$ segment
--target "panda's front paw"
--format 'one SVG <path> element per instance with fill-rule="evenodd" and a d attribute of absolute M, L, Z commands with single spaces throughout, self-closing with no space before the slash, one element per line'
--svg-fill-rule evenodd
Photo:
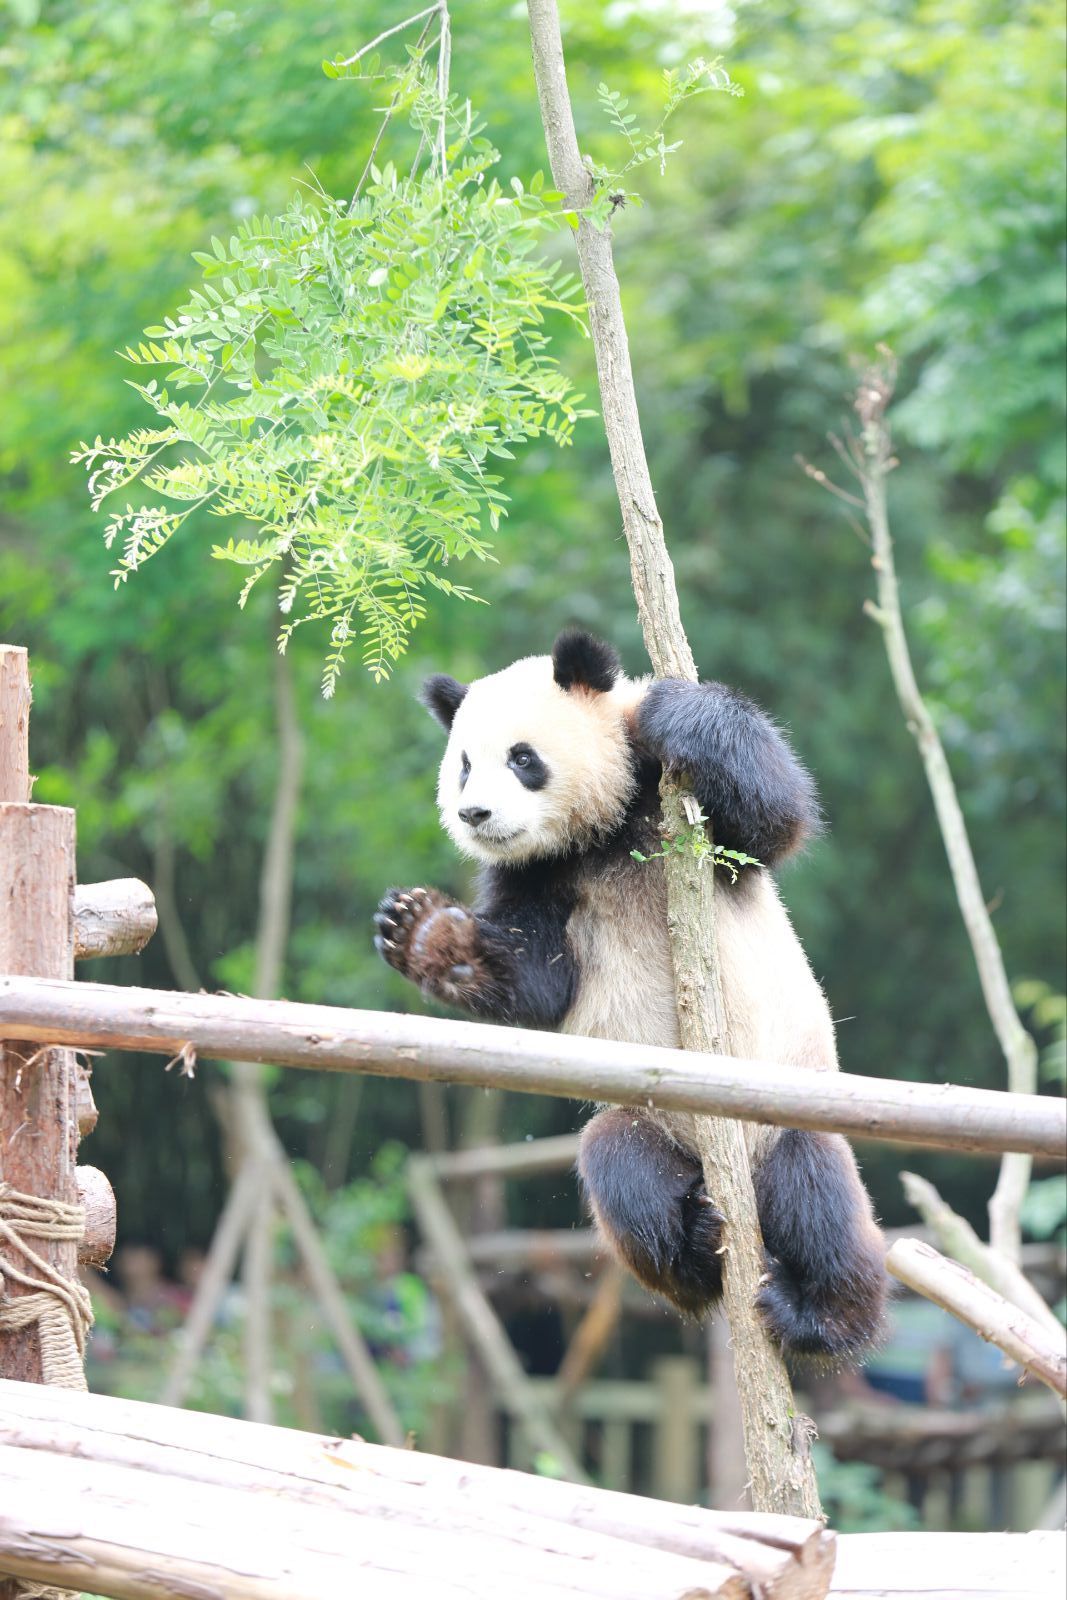
<path fill-rule="evenodd" d="M 480 973 L 480 944 L 475 920 L 465 908 L 447 900 L 439 891 L 420 888 L 392 889 L 383 898 L 374 919 L 377 930 L 374 943 L 384 960 L 404 976 L 420 984 L 425 991 L 452 1004 L 463 1004 L 472 985 L 477 983 Z"/>
<path fill-rule="evenodd" d="M 417 887 L 404 889 L 390 889 L 381 900 L 374 918 L 376 932 L 374 940 L 375 948 L 385 961 L 405 976 L 414 977 L 411 967 L 412 943 L 416 930 L 421 921 L 446 902 L 437 891 Z"/>

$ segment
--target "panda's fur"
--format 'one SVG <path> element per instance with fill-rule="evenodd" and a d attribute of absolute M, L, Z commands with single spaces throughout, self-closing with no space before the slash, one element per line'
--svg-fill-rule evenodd
<path fill-rule="evenodd" d="M 460 850 L 483 864 L 479 895 L 470 911 L 432 889 L 390 890 L 378 908 L 376 943 L 384 958 L 432 996 L 483 1018 L 595 1037 L 669 1046 L 679 1043 L 661 860 L 636 861 L 660 848 L 658 781 L 664 768 L 686 775 L 719 844 L 757 858 L 732 884 L 723 872 L 716 901 L 718 956 L 732 1052 L 739 1057 L 833 1071 L 838 1065 L 830 1013 L 769 872 L 820 826 L 813 785 L 776 726 L 750 701 L 722 685 L 626 679 L 612 648 L 582 632 L 561 634 L 551 656 L 526 658 L 468 686 L 438 675 L 424 685 L 423 701 L 449 733 L 437 790 L 442 822 Z M 833 1360 L 854 1358 L 879 1335 L 885 1300 L 884 1246 L 848 1144 L 837 1135 L 751 1127 L 748 1140 L 769 1270 L 760 1305 L 772 1334 L 791 1353 Z M 689 1115 L 641 1108 L 602 1108 L 583 1130 L 578 1164 L 590 1206 L 604 1237 L 640 1280 L 691 1315 L 702 1315 L 721 1292 L 721 1217 L 704 1188 Z"/>

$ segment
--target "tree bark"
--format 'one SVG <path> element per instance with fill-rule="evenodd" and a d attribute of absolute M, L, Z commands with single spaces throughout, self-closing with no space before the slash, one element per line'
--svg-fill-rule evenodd
<path fill-rule="evenodd" d="M 74 975 L 71 905 L 75 876 L 75 819 L 72 809 L 0 802 L 0 971 L 69 979 Z M 8 1038 L 0 1027 L 0 1180 L 16 1192 L 77 1204 L 76 1159 L 78 1135 L 74 1060 L 69 1050 L 53 1048 L 30 1049 Z M 43 1382 L 39 1327 L 0 1332 L 0 1374 L 32 1382 Z M 31 1245 L 64 1279 L 77 1279 L 77 1241 L 33 1239 Z M 3 1270 L 3 1258 L 35 1279 L 37 1273 L 8 1249 L 0 1248 L 1 1294 L 15 1300 L 32 1291 Z"/>
<path fill-rule="evenodd" d="M 697 681 L 696 667 L 681 620 L 677 589 L 646 460 L 609 228 L 597 229 L 582 213 L 594 197 L 593 181 L 578 148 L 568 88 L 556 0 L 528 0 L 535 74 L 551 169 L 568 209 L 579 214 L 577 249 L 587 301 L 608 445 L 630 557 L 633 588 L 648 653 L 657 675 Z M 764 1253 L 743 1128 L 739 1124 L 704 1122 L 696 1130 L 708 1190 L 725 1217 L 723 1299 L 732 1334 L 737 1383 L 744 1413 L 747 1461 L 756 1508 L 808 1515 L 821 1513 L 806 1429 L 796 1426 L 792 1392 L 784 1361 L 763 1327 L 755 1307 Z M 674 853 L 666 861 L 669 930 L 682 1046 L 690 1050 L 729 1052 L 729 1041 L 716 964 L 712 868 Z M 682 832 L 682 795 L 677 783 L 665 781 L 662 790 L 666 836 Z"/>

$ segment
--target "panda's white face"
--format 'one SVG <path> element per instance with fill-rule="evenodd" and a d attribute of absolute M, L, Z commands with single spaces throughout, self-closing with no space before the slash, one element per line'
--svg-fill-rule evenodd
<path fill-rule="evenodd" d="M 606 693 L 578 687 L 565 690 L 554 680 L 552 657 L 526 657 L 501 672 L 471 683 L 454 716 L 439 776 L 438 799 L 443 825 L 462 852 L 485 863 L 516 862 L 555 855 L 589 842 L 621 819 L 634 790 L 633 764 L 623 716 L 641 688 L 622 677 Z"/>

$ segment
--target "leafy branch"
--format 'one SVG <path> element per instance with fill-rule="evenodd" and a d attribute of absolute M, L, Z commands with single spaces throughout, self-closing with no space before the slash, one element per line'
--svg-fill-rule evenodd
<path fill-rule="evenodd" d="M 562 200 L 536 176 L 527 188 L 516 178 L 506 190 L 490 172 L 500 159 L 471 108 L 448 95 L 448 8 L 441 4 L 411 21 L 441 17 L 441 35 L 425 48 L 426 28 L 403 67 L 373 74 L 394 89 L 386 119 L 402 110 L 419 143 L 411 172 L 371 161 L 352 201 L 306 184 L 282 216 L 253 218 L 195 257 L 204 275 L 183 306 L 123 352 L 128 363 L 153 374 L 130 384 L 156 415 L 157 425 L 78 447 L 71 459 L 86 466 L 93 509 L 136 482 L 156 499 L 111 510 L 104 541 L 121 549 L 113 578 L 123 584 L 200 512 L 242 518 L 252 531 L 213 545 L 213 557 L 247 569 L 239 604 L 271 569 L 279 570 L 280 649 L 307 620 L 325 620 L 331 629 L 322 691 L 331 695 L 347 653 L 357 640 L 364 664 L 377 680 L 387 675 L 425 611 L 429 590 L 472 601 L 476 595 L 445 573 L 457 560 L 493 560 L 482 526 L 498 527 L 508 503 L 494 462 L 512 458 L 514 444 L 543 436 L 567 445 L 578 419 L 589 414 L 550 354 L 546 321 L 556 313 L 585 326 L 579 281 L 537 253 L 539 234 L 559 221 Z M 336 77 L 362 71 L 361 53 L 333 67 Z"/>
<path fill-rule="evenodd" d="M 661 177 L 665 171 L 667 158 L 681 147 L 681 139 L 667 144 L 665 132 L 668 121 L 685 102 L 705 93 L 724 92 L 734 96 L 743 96 L 744 90 L 732 81 L 720 58 L 710 63 L 698 58 L 684 68 L 664 70 L 665 102 L 659 121 L 650 133 L 643 132 L 626 98 L 603 82 L 598 85 L 597 97 L 607 120 L 624 141 L 629 150 L 629 156 L 620 166 L 611 167 L 598 163 L 588 156 L 584 158 L 595 184 L 595 199 L 583 214 L 599 228 L 604 227 L 617 209 L 628 204 L 642 205 L 641 195 L 626 190 L 623 180 L 631 171 L 654 162 L 659 165 Z"/>
<path fill-rule="evenodd" d="M 723 867 L 730 875 L 731 883 L 737 883 L 740 868 L 759 867 L 763 864 L 757 858 L 712 842 L 707 827 L 708 819 L 690 797 L 686 812 L 688 823 L 669 839 L 660 840 L 662 849 L 647 855 L 635 849 L 630 852 L 631 858 L 642 864 L 676 855 L 682 855 L 693 859 L 700 865 L 710 862 L 712 866 Z"/>

